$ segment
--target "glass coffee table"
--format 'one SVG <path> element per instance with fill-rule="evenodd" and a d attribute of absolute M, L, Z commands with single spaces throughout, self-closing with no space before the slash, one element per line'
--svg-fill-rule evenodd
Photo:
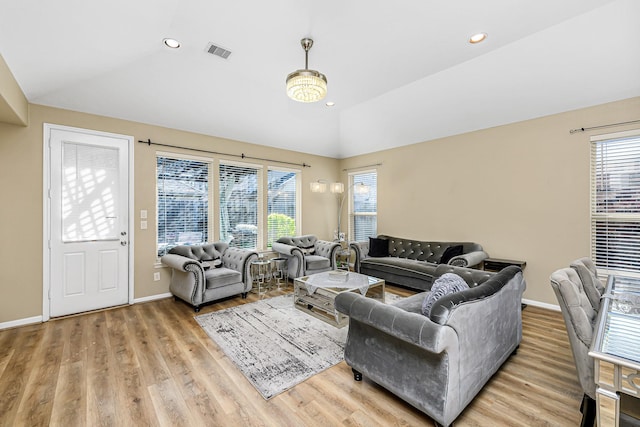
<path fill-rule="evenodd" d="M 335 297 L 344 292 L 357 292 L 367 297 L 377 299 L 384 302 L 385 280 L 353 272 L 347 272 L 340 270 L 335 270 L 294 279 L 294 307 L 341 329 L 348 324 L 348 317 L 335 309 Z"/>

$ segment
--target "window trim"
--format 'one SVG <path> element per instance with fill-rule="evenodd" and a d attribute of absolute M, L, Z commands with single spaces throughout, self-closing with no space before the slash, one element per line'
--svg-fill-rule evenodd
<path fill-rule="evenodd" d="M 230 160 L 220 159 L 216 167 L 216 178 L 215 182 L 216 192 L 216 197 L 220 198 L 220 166 L 234 166 L 239 168 L 256 169 L 257 174 L 256 181 L 257 192 L 256 197 L 257 209 L 256 213 L 258 230 L 255 251 L 263 251 L 266 237 L 266 232 L 260 232 L 260 226 L 265 212 L 264 205 L 264 165 L 245 162 L 241 162 Z M 215 241 L 222 241 L 221 230 L 219 229 L 220 217 L 220 204 L 218 198 L 218 208 L 214 211 L 216 214 L 214 218 L 218 228 Z M 264 229 L 264 224 L 261 225 Z"/>
<path fill-rule="evenodd" d="M 596 177 L 597 167 L 596 148 L 597 144 L 603 142 L 611 140 L 618 140 L 628 138 L 640 137 L 640 129 L 596 135 L 590 137 L 590 176 L 589 180 L 590 184 L 590 257 L 596 263 L 596 230 L 594 226 L 597 220 L 603 220 L 612 219 L 612 222 L 640 221 L 640 213 L 615 213 L 597 214 L 595 210 L 597 199 L 597 184 Z M 598 276 L 606 276 L 612 274 L 618 274 L 622 273 L 629 276 L 640 277 L 640 271 L 635 272 L 627 270 L 608 269 L 605 267 L 598 266 Z"/>
<path fill-rule="evenodd" d="M 190 160 L 208 163 L 208 171 L 207 175 L 208 183 L 208 204 L 207 215 L 211 218 L 214 212 L 214 208 L 216 205 L 214 197 L 216 191 L 211 184 L 212 182 L 214 169 L 217 169 L 215 165 L 215 159 L 212 157 L 196 156 L 187 154 L 163 151 L 155 151 L 155 220 L 156 224 L 154 234 L 156 266 L 161 265 L 160 257 L 158 253 L 159 208 L 158 210 L 159 203 L 158 196 L 159 192 L 158 183 L 158 174 L 157 163 L 158 157 L 163 157 L 178 160 Z M 215 224 L 209 220 L 207 230 L 208 236 L 213 236 Z"/>
<path fill-rule="evenodd" d="M 264 250 L 268 251 L 272 251 L 272 248 L 267 247 L 268 233 L 268 171 L 288 172 L 296 173 L 296 196 L 295 206 L 296 212 L 295 225 L 296 229 L 295 234 L 297 236 L 301 234 L 302 202 L 302 171 L 299 169 L 283 167 L 275 165 L 268 165 L 267 170 L 266 189 L 267 193 L 265 199 L 265 212 L 266 214 L 264 218 L 265 242 Z"/>
<path fill-rule="evenodd" d="M 348 228 L 347 241 L 355 241 L 355 231 L 354 227 L 356 214 L 354 210 L 354 194 L 353 189 L 355 184 L 354 179 L 356 175 L 375 173 L 376 175 L 376 195 L 377 193 L 377 182 L 379 173 L 376 167 L 372 169 L 365 169 L 348 173 L 348 183 L 349 181 L 348 190 Z M 375 234 L 377 235 L 378 202 L 376 197 L 376 212 L 363 212 L 356 215 L 361 216 L 376 216 L 376 230 Z"/>

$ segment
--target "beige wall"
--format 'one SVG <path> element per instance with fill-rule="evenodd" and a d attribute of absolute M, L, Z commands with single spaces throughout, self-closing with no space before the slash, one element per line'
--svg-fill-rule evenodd
<path fill-rule="evenodd" d="M 381 162 L 378 172 L 378 233 L 394 236 L 430 240 L 450 240 L 479 242 L 492 257 L 523 260 L 527 262 L 525 277 L 527 281 L 526 299 L 558 305 L 547 279 L 555 269 L 567 266 L 574 259 L 589 255 L 590 247 L 589 178 L 590 136 L 631 129 L 635 126 L 623 126 L 569 135 L 571 129 L 640 119 L 640 97 L 627 100 L 455 136 L 343 160 L 340 168 L 349 168 Z"/>
<path fill-rule="evenodd" d="M 28 102 L 26 98 L 4 59 L 0 54 L 0 122 L 22 125 L 28 125 Z"/>
<path fill-rule="evenodd" d="M 347 159 L 341 161 L 137 123 L 35 105 L 29 105 L 30 126 L 26 127 L 0 123 L 0 234 L 6 244 L 0 245 L 0 323 L 42 315 L 42 154 L 43 122 L 131 135 L 139 139 L 231 153 L 244 153 L 250 156 L 309 163 L 312 167 L 303 169 L 303 232 L 330 239 L 336 224 L 336 200 L 329 194 L 310 194 L 308 183 L 317 179 L 338 180 L 341 169 L 383 162 L 378 169 L 379 190 L 378 229 L 380 233 L 429 240 L 469 240 L 481 243 L 491 256 L 525 260 L 528 287 L 524 298 L 552 304 L 557 304 L 548 283 L 549 273 L 574 259 L 589 254 L 589 136 L 634 128 L 629 126 L 569 135 L 568 129 L 639 119 L 640 97 L 627 100 Z M 153 283 L 155 251 L 155 148 L 135 143 L 135 224 L 141 209 L 149 210 L 149 229 L 135 231 L 135 297 L 139 298 L 168 292 L 168 273 L 161 268 L 162 281 Z"/>
<path fill-rule="evenodd" d="M 43 274 L 42 249 L 43 216 L 43 123 L 49 123 L 130 135 L 137 141 L 150 139 L 155 142 L 255 157 L 310 164 L 311 168 L 302 168 L 302 233 L 315 233 L 323 239 L 330 239 L 337 222 L 334 200 L 310 193 L 309 182 L 319 179 L 338 180 L 338 160 L 201 135 L 165 128 L 30 104 L 30 125 L 26 127 L 0 123 L 0 233 L 5 244 L 0 245 L 0 323 L 42 315 Z M 166 269 L 155 269 L 156 214 L 155 205 L 155 150 L 174 152 L 178 150 L 135 143 L 134 163 L 135 207 L 134 227 L 135 261 L 134 269 L 135 299 L 168 292 L 169 277 Z M 139 211 L 148 210 L 148 230 L 139 230 Z M 161 271 L 161 282 L 154 282 L 152 274 Z M 268 163 L 250 160 L 266 167 Z M 223 156 L 212 156 L 219 160 Z"/>

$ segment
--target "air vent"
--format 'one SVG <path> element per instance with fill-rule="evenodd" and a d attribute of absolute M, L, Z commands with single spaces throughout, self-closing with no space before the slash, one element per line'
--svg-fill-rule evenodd
<path fill-rule="evenodd" d="M 226 59 L 230 56 L 232 52 L 219 46 L 214 45 L 213 43 L 209 43 L 207 46 L 206 51 L 211 54 L 218 56 L 224 59 Z"/>

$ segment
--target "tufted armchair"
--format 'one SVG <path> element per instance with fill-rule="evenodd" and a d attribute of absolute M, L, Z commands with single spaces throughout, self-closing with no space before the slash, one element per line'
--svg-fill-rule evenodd
<path fill-rule="evenodd" d="M 594 326 L 597 319 L 597 313 L 592 306 L 588 296 L 585 292 L 583 285 L 576 271 L 571 268 L 564 268 L 553 272 L 549 280 L 559 303 L 564 320 L 580 383 L 584 393 L 581 411 L 583 415 L 581 426 L 592 426 L 595 416 L 595 407 L 596 387 L 594 373 L 594 361 L 588 354 L 594 334 Z"/>
<path fill-rule="evenodd" d="M 305 276 L 325 271 L 336 269 L 336 255 L 341 247 L 340 243 L 318 240 L 316 236 L 312 235 L 305 235 L 296 237 L 282 237 L 272 244 L 273 250 L 279 253 L 282 257 L 287 258 L 288 271 L 289 277 L 294 278 Z"/>
<path fill-rule="evenodd" d="M 168 254 L 161 258 L 161 262 L 172 269 L 170 288 L 172 294 L 194 306 L 196 312 L 200 311 L 201 306 L 208 302 L 235 295 L 241 294 L 244 299 L 252 286 L 250 271 L 250 263 L 259 256 L 256 252 L 243 249 L 234 248 L 223 242 L 217 242 L 203 245 L 183 246 L 177 246 L 171 249 Z"/>

